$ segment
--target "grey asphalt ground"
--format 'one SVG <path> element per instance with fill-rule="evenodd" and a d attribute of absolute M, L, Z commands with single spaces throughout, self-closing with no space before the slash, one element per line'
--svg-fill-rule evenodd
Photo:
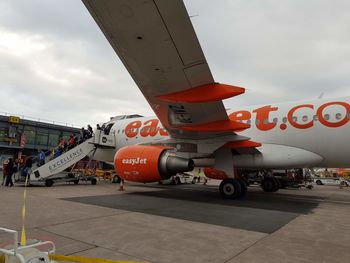
<path fill-rule="evenodd" d="M 28 187 L 26 230 L 30 239 L 53 240 L 56 244 L 58 253 L 69 255 L 77 255 L 108 258 L 116 260 L 128 260 L 154 262 L 321 262 L 350 262 L 350 188 L 339 189 L 335 186 L 316 186 L 313 190 L 301 189 L 280 190 L 276 193 L 265 193 L 256 187 L 250 188 L 247 198 L 243 200 L 222 200 L 213 181 L 207 186 L 190 184 L 174 186 L 161 186 L 157 184 L 145 185 L 126 183 L 125 192 L 118 191 L 119 185 L 102 182 L 95 186 L 88 184 L 59 184 L 50 188 L 42 187 Z M 20 229 L 22 224 L 21 214 L 24 187 L 0 187 L 0 227 Z M 0 247 L 8 244 L 9 236 L 0 233 Z"/>

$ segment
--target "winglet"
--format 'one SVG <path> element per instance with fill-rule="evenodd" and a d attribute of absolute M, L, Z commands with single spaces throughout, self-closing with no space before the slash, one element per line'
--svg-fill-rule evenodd
<path fill-rule="evenodd" d="M 245 89 L 241 87 L 223 84 L 215 83 L 204 85 L 179 92 L 172 93 L 165 95 L 157 96 L 157 98 L 163 100 L 173 102 L 178 102 L 197 103 L 218 101 L 239 95 L 245 92 Z"/>
<path fill-rule="evenodd" d="M 250 128 L 250 125 L 243 123 L 230 120 L 225 120 L 221 121 L 218 121 L 202 124 L 187 126 L 182 126 L 178 128 L 180 129 L 189 131 L 200 132 L 223 132 L 244 130 L 245 129 Z"/>

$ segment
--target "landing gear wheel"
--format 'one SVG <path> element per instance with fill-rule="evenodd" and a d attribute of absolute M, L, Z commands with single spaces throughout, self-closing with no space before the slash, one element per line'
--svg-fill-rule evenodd
<path fill-rule="evenodd" d="M 247 182 L 246 184 L 245 180 L 241 179 L 238 179 L 238 183 L 239 183 L 241 188 L 241 192 L 239 196 L 237 197 L 240 198 L 244 198 L 246 195 L 248 190 L 247 186 Z"/>
<path fill-rule="evenodd" d="M 242 192 L 241 188 L 241 184 L 235 179 L 224 179 L 220 184 L 219 190 L 221 195 L 225 198 L 228 199 L 238 199 Z"/>
<path fill-rule="evenodd" d="M 45 186 L 47 187 L 51 187 L 54 183 L 55 182 L 51 179 L 47 179 L 46 181 L 45 179 Z"/>
<path fill-rule="evenodd" d="M 261 183 L 261 188 L 262 186 L 263 191 L 268 192 L 276 192 L 278 189 L 278 183 L 276 178 L 271 177 L 267 177 L 263 179 Z"/>
<path fill-rule="evenodd" d="M 91 184 L 94 185 L 96 185 L 97 181 L 96 178 L 92 178 L 91 180 Z"/>
<path fill-rule="evenodd" d="M 79 184 L 79 179 L 73 181 L 75 185 Z"/>
<path fill-rule="evenodd" d="M 113 183 L 120 183 L 121 179 L 118 175 L 114 175 L 112 182 Z"/>
<path fill-rule="evenodd" d="M 316 180 L 316 184 L 318 185 L 322 185 L 323 184 L 321 180 Z"/>

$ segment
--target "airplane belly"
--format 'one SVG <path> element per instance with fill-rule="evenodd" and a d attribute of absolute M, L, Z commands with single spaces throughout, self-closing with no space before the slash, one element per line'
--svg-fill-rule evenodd
<path fill-rule="evenodd" d="M 270 144 L 264 144 L 263 147 L 259 148 L 260 153 L 254 154 L 248 154 L 234 155 L 233 158 L 234 166 L 238 168 L 286 168 L 309 167 L 313 167 L 318 166 L 323 162 L 323 157 L 315 153 L 302 149 L 294 147 L 282 145 Z"/>

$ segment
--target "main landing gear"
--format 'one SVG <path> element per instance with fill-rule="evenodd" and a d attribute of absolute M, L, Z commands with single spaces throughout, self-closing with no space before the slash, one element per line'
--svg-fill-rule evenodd
<path fill-rule="evenodd" d="M 228 179 L 224 179 L 221 183 L 219 187 L 220 194 L 225 198 L 228 199 L 237 199 L 242 198 L 246 195 L 247 191 L 247 185 L 245 181 L 241 179 L 237 179 L 229 178 Z"/>

